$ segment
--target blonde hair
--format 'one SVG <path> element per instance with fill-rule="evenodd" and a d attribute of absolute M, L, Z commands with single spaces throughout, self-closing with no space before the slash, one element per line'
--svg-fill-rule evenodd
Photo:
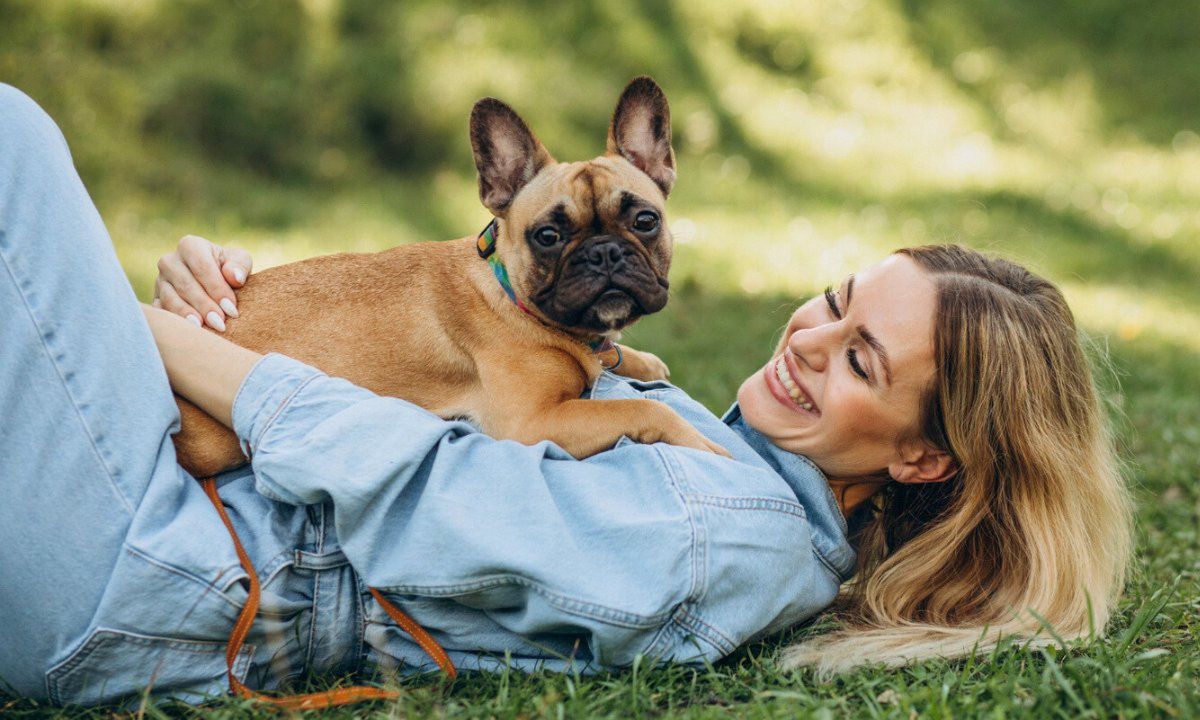
<path fill-rule="evenodd" d="M 918 434 L 958 460 L 958 473 L 947 482 L 918 485 L 889 484 L 874 500 L 869 519 L 859 535 L 859 570 L 839 602 L 841 628 L 786 648 L 781 659 L 786 666 L 814 666 L 824 674 L 876 661 L 894 666 L 918 659 L 988 653 L 1002 637 L 1042 644 L 1102 631 L 1122 590 L 1132 547 L 1131 502 L 1113 446 L 1110 427 L 1071 313 L 1060 291 L 1051 283 L 1013 263 L 953 244 L 899 250 L 933 276 L 938 294 L 934 336 L 936 373 L 924 399 Z"/>

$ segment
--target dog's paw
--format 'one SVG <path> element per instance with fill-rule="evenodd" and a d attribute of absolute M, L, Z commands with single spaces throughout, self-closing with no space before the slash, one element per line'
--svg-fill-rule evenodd
<path fill-rule="evenodd" d="M 662 428 L 659 440 L 668 444 L 709 452 L 726 457 L 732 457 L 731 453 L 722 446 L 712 441 L 691 425 L 680 418 L 678 423 L 672 423 L 670 427 Z"/>
<path fill-rule="evenodd" d="M 640 381 L 650 381 L 665 380 L 670 377 L 670 370 L 666 363 L 652 353 L 622 346 L 622 362 L 613 370 L 618 374 Z"/>
<path fill-rule="evenodd" d="M 652 353 L 642 352 L 643 358 L 646 364 L 646 369 L 645 376 L 639 379 L 648 381 L 657 380 L 667 380 L 670 376 L 670 370 L 666 363 Z"/>

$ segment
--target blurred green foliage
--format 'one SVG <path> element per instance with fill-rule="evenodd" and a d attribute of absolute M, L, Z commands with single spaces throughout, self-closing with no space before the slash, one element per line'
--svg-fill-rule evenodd
<path fill-rule="evenodd" d="M 1145 640 L 1185 649 L 1122 660 L 1089 650 L 1061 690 L 1041 666 L 1017 660 L 995 678 L 965 668 L 962 678 L 920 680 L 942 666 L 934 663 L 905 675 L 864 671 L 842 686 L 811 683 L 814 695 L 792 700 L 812 711 L 881 710 L 881 683 L 898 683 L 900 713 L 974 714 L 976 695 L 1003 716 L 1046 694 L 1042 714 L 1076 715 L 1080 696 L 1099 709 L 1112 702 L 1131 715 L 1171 707 L 1194 714 L 1200 650 L 1195 647 L 1200 459 L 1200 90 L 1200 4 L 1192 0 L 819 0 L 507 0 L 0 0 L 0 79 L 30 93 L 61 124 L 136 290 L 148 298 L 156 259 L 187 232 L 251 248 L 260 267 L 324 252 L 367 249 L 474 234 L 488 218 L 478 201 L 466 128 L 471 104 L 486 94 L 509 101 L 559 159 L 581 159 L 600 153 L 611 109 L 624 83 L 637 74 L 653 74 L 670 97 L 680 178 L 667 209 L 676 240 L 672 303 L 628 333 L 633 343 L 664 356 L 679 383 L 716 411 L 727 406 L 739 381 L 762 361 L 795 302 L 900 246 L 955 240 L 1013 257 L 1059 282 L 1100 355 L 1111 354 L 1116 373 L 1104 378 L 1140 499 L 1143 569 L 1122 612 L 1126 619 L 1159 588 L 1175 584 L 1177 594 Z M 754 679 L 742 681 L 737 667 L 716 671 L 721 698 L 651 673 L 644 696 L 628 678 L 611 681 L 613 694 L 699 708 L 748 701 L 765 714 L 791 712 L 771 699 L 779 682 L 752 663 Z M 458 710 L 479 716 L 541 710 L 466 700 Z M 557 678 L 521 684 L 526 694 L 555 693 Z M 482 680 L 457 692 L 468 699 L 490 687 Z"/>
<path fill-rule="evenodd" d="M 466 123 L 472 101 L 490 93 L 513 103 L 557 156 L 576 160 L 600 152 L 609 113 L 622 84 L 638 73 L 654 74 L 671 97 L 681 173 L 671 212 L 681 244 L 677 279 L 747 294 L 811 292 L 895 246 L 956 239 L 1010 254 L 1064 282 L 1086 324 L 1132 337 L 1151 329 L 1194 351 L 1200 350 L 1197 237 L 1200 229 L 1199 49 L 1189 28 L 1200 27 L 1200 6 L 1190 0 L 1163 0 L 1149 8 L 1127 0 L 1045 5 L 1031 0 L 831 0 L 819 3 L 760 0 L 558 2 L 457 0 L 0 0 L 0 79 L 26 89 L 61 123 L 137 288 L 145 292 L 155 257 L 185 231 L 250 245 L 267 264 L 336 249 L 374 249 L 401 242 L 466 235 L 487 217 L 475 201 Z"/>

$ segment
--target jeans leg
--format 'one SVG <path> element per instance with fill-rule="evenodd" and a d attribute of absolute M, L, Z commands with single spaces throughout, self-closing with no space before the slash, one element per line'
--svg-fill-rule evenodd
<path fill-rule="evenodd" d="M 56 125 L 32 100 L 12 87 L 0 85 L 0 483 L 0 684 L 23 694 L 43 695 L 45 662 L 63 652 L 89 625 L 118 557 L 131 520 L 149 484 L 162 475 L 180 482 L 170 435 L 179 420 L 162 364 L 131 288 L 116 259 L 106 230 L 74 168 L 66 143 Z"/>

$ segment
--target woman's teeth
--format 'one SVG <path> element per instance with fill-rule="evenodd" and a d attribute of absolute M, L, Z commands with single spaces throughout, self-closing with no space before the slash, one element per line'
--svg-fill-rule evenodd
<path fill-rule="evenodd" d="M 784 358 L 781 355 L 775 364 L 775 371 L 778 378 L 793 401 L 802 408 L 808 411 L 812 411 L 813 407 L 812 403 L 804 399 L 800 389 L 791 377 L 790 373 L 788 372 Z"/>

